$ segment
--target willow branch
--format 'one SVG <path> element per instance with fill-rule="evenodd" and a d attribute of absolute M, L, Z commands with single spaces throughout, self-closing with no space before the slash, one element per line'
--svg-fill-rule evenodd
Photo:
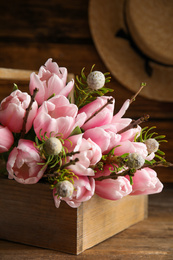
<path fill-rule="evenodd" d="M 136 98 L 142 90 L 146 85 L 146 83 L 142 83 L 140 88 L 137 92 L 130 100 L 130 104 L 135 101 Z"/>
<path fill-rule="evenodd" d="M 129 125 L 117 132 L 117 134 L 121 134 L 125 132 L 130 129 L 137 127 L 137 125 L 138 125 L 148 120 L 149 119 L 149 115 L 144 115 L 144 116 L 136 120 L 131 122 Z"/>
<path fill-rule="evenodd" d="M 107 176 L 101 176 L 97 178 L 95 178 L 95 181 L 101 181 L 107 179 L 116 179 L 120 176 L 126 176 L 126 175 L 130 176 L 134 176 L 134 172 L 133 174 L 130 169 L 128 169 L 120 173 L 118 173 L 114 172 Z"/>
<path fill-rule="evenodd" d="M 90 120 L 100 112 L 108 105 L 113 103 L 113 98 L 109 98 L 111 99 L 108 99 L 106 104 L 104 105 L 98 110 L 90 117 L 84 122 L 86 123 Z"/>
<path fill-rule="evenodd" d="M 37 93 L 39 90 L 40 89 L 35 88 L 33 92 L 33 96 L 32 94 L 31 99 L 28 107 L 27 107 L 25 115 L 23 119 L 23 123 L 21 133 L 21 138 L 23 138 L 25 134 L 26 130 L 26 125 L 30 110 L 31 110 L 32 106 L 33 102 L 34 104 L 35 98 L 35 97 Z"/>

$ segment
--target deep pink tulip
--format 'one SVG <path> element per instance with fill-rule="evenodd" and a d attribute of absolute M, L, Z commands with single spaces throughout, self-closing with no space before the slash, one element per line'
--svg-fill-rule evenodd
<path fill-rule="evenodd" d="M 9 179 L 14 179 L 18 182 L 24 184 L 34 184 L 38 182 L 42 177 L 46 169 L 46 166 L 43 170 L 43 166 L 37 164 L 43 162 L 43 160 L 41 159 L 39 154 L 35 147 L 33 142 L 29 140 L 20 139 L 19 142 L 18 146 L 13 149 L 10 154 L 8 159 L 7 166 L 7 170 L 9 174 Z"/>
<path fill-rule="evenodd" d="M 50 57 L 45 64 L 45 66 L 41 66 L 39 70 L 38 75 L 37 74 L 33 72 L 30 77 L 30 86 L 29 84 L 30 93 L 33 94 L 33 90 L 38 87 L 39 91 L 36 96 L 36 100 L 38 103 L 40 105 L 54 94 L 57 95 L 63 95 L 67 97 L 74 85 L 74 80 L 70 81 L 66 86 L 67 76 L 67 69 L 63 67 L 59 67 L 56 62 L 52 62 L 52 60 Z"/>
<path fill-rule="evenodd" d="M 129 181 L 127 178 L 120 176 L 118 178 L 114 180 L 112 179 L 107 179 L 100 181 L 95 181 L 95 193 L 101 197 L 105 199 L 114 200 L 118 200 L 131 193 L 132 191 L 132 187 Z"/>
<path fill-rule="evenodd" d="M 91 176 L 90 178 L 83 176 L 79 176 L 78 178 L 74 178 L 74 191 L 71 197 L 67 198 L 58 197 L 54 194 L 56 194 L 56 189 L 53 190 L 53 194 L 55 205 L 58 208 L 60 205 L 61 200 L 66 201 L 67 204 L 73 208 L 76 208 L 80 206 L 82 202 L 88 201 L 94 195 L 95 189 L 95 182 L 93 178 Z"/>
<path fill-rule="evenodd" d="M 134 176 L 133 179 L 132 191 L 131 195 L 148 194 L 152 194 L 161 192 L 163 188 L 163 184 L 160 181 L 157 176 L 157 173 L 152 169 L 147 167 L 136 171 Z"/>
<path fill-rule="evenodd" d="M 13 135 L 10 130 L 6 127 L 0 126 L 0 153 L 7 152 L 11 147 L 14 142 L 14 138 Z"/>
<path fill-rule="evenodd" d="M 17 91 L 14 91 L 7 97 L 3 100 L 2 100 L 0 108 L 0 122 L 3 126 L 7 126 L 11 132 L 19 133 L 22 129 L 23 121 L 23 119 L 26 113 L 26 109 L 28 108 L 31 98 L 31 96 L 26 93 L 21 92 L 20 90 L 15 90 Z M 38 106 L 36 100 L 32 105 L 32 109 L 30 110 L 26 125 L 26 133 L 31 129 L 33 121 L 37 112 Z"/>

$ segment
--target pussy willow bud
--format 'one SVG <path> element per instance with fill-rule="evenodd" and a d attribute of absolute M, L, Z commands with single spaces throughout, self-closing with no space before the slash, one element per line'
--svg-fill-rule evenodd
<path fill-rule="evenodd" d="M 144 165 L 145 161 L 144 159 L 140 154 L 136 153 L 130 153 L 127 157 L 127 159 L 126 166 L 130 168 L 131 169 L 138 169 L 142 167 Z"/>
<path fill-rule="evenodd" d="M 46 154 L 49 155 L 57 155 L 61 152 L 62 148 L 62 146 L 61 142 L 58 138 L 54 137 L 50 137 L 50 138 L 46 140 L 43 148 Z"/>
<path fill-rule="evenodd" d="M 94 90 L 95 90 L 99 89 L 103 87 L 105 83 L 105 77 L 103 73 L 99 71 L 94 71 L 90 73 L 87 77 L 87 83 L 90 88 Z"/>
<path fill-rule="evenodd" d="M 149 154 L 153 152 L 156 152 L 157 151 L 159 147 L 159 143 L 157 142 L 158 141 L 153 138 L 149 138 L 151 139 L 147 139 L 145 142 L 146 146 L 147 146 L 147 150 Z"/>
<path fill-rule="evenodd" d="M 74 188 L 73 184 L 69 181 L 65 180 L 66 181 L 59 182 L 56 188 L 57 192 L 57 194 L 61 197 L 68 197 L 72 196 L 74 189 Z"/>

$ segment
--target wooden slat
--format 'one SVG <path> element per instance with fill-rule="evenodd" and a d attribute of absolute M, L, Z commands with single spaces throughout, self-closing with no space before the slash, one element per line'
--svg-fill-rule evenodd
<path fill-rule="evenodd" d="M 70 73 L 74 73 L 74 75 L 80 75 L 81 70 L 84 66 L 86 74 L 89 73 L 90 69 L 93 64 L 96 64 L 95 69 L 104 72 L 108 71 L 102 62 L 93 45 L 84 45 L 76 44 L 72 45 L 68 44 L 47 44 L 46 46 L 42 45 L 39 50 L 37 45 L 33 44 L 26 46 L 20 46 L 0 43 L 0 67 L 19 69 L 34 71 L 37 71 L 46 61 L 50 57 L 57 62 L 60 67 L 66 67 Z M 150 114 L 151 118 L 156 119 L 173 119 L 173 103 L 161 102 L 151 100 L 138 96 L 135 102 L 134 101 L 128 111 L 127 116 L 135 118 L 139 117 L 145 113 Z M 121 85 L 113 78 L 107 86 L 114 89 L 114 92 L 110 94 L 115 97 L 116 101 L 116 111 L 118 111 L 126 99 L 130 98 L 135 94 L 130 91 Z M 8 82 L 4 82 L 4 89 L 0 91 L 5 91 L 5 88 L 8 88 Z M 22 59 L 17 58 L 22 56 Z"/>
<path fill-rule="evenodd" d="M 19 44 L 37 42 L 41 42 L 44 44 L 51 42 L 71 42 L 73 43 L 77 41 L 88 40 L 90 36 L 89 28 L 87 19 L 88 15 L 87 6 L 88 8 L 88 0 L 83 0 L 81 5 L 81 0 L 76 0 L 72 5 L 70 0 L 67 0 L 63 2 L 52 0 L 46 1 L 36 0 L 32 0 L 28 1 L 17 1 L 14 6 L 8 2 L 4 1 L 0 1 L 0 42 L 18 42 Z"/>
<path fill-rule="evenodd" d="M 52 195 L 52 192 L 46 184 L 41 183 L 37 183 L 37 185 L 22 185 L 13 180 L 9 180 L 1 177 L 0 182 L 0 205 L 1 209 L 0 220 L 1 225 L 0 234 L 0 239 L 4 239 L 31 245 L 58 250 L 64 252 L 75 254 L 78 254 L 85 250 L 114 235 L 147 217 L 147 196 L 128 196 L 118 201 L 111 201 L 100 198 L 95 194 L 92 199 L 82 204 L 79 208 L 75 209 L 70 207 L 64 202 L 62 202 L 59 209 L 55 208 Z M 127 214 L 123 214 L 125 209 Z"/>
<path fill-rule="evenodd" d="M 159 194 L 149 196 L 149 217 L 143 221 L 129 228 L 94 247 L 87 250 L 78 256 L 70 255 L 52 250 L 48 250 L 30 246 L 23 245 L 6 241 L 0 240 L 0 258 L 4 260 L 34 259 L 41 260 L 46 259 L 62 260 L 71 259 L 81 260 L 110 259 L 121 259 L 125 260 L 140 259 L 148 259 L 157 260 L 159 259 L 168 260 L 172 259 L 173 250 L 172 245 L 173 245 L 172 226 L 173 213 L 172 209 L 173 201 L 173 189 L 167 187 Z"/>

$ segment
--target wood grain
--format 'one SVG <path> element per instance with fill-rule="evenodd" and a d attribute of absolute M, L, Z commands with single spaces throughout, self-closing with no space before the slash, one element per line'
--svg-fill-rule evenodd
<path fill-rule="evenodd" d="M 128 196 L 118 201 L 111 201 L 100 198 L 96 195 L 90 200 L 84 203 L 77 209 L 69 207 L 65 202 L 62 202 L 59 209 L 55 208 L 52 195 L 52 192 L 47 184 L 39 183 L 36 185 L 22 185 L 13 180 L 9 180 L 5 178 L 0 178 L 0 206 L 1 210 L 0 221 L 1 225 L 0 234 L 0 238 L 8 240 L 41 247 L 58 250 L 67 253 L 78 254 L 114 235 L 147 217 L 148 207 L 147 196 Z M 125 209 L 126 214 L 123 213 Z M 11 222 L 11 215 L 13 220 Z"/>
<path fill-rule="evenodd" d="M 10 242 L 4 240 L 0 240 L 0 259 L 5 260 L 15 259 L 14 260 L 24 259 L 31 260 L 64 259 L 90 260 L 101 259 L 133 260 L 137 259 L 172 260 L 173 250 L 173 235 L 172 237 L 173 223 L 172 221 L 173 217 L 173 187 L 169 185 L 159 194 L 149 196 L 149 215 L 147 219 L 133 226 L 97 245 L 89 249 L 77 256 L 67 254 L 52 250 L 43 249 L 31 246 L 28 246 Z"/>

